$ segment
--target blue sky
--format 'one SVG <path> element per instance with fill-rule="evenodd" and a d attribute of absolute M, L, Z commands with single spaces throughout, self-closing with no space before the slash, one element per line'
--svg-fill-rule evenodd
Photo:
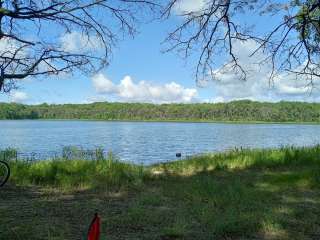
<path fill-rule="evenodd" d="M 160 86 L 174 82 L 186 88 L 196 88 L 196 84 L 193 75 L 193 66 L 180 58 L 174 53 L 161 53 L 164 47 L 161 43 L 165 37 L 167 32 L 170 28 L 170 21 L 166 22 L 155 22 L 147 24 L 141 24 L 139 27 L 139 32 L 134 39 L 128 37 L 120 42 L 113 51 L 110 65 L 101 71 L 102 74 L 116 84 L 120 82 L 125 76 L 130 76 L 135 83 L 145 81 L 156 86 Z M 88 76 L 77 73 L 71 76 L 66 76 L 50 78 L 30 78 L 20 82 L 17 92 L 26 94 L 26 96 L 21 95 L 21 101 L 32 104 L 45 102 L 50 103 L 81 103 L 93 100 L 118 100 L 113 94 L 98 94 L 92 82 L 93 76 Z M 210 97 L 212 94 L 212 89 L 197 89 L 200 98 Z M 7 95 L 0 95 L 0 101 L 11 101 L 13 96 Z"/>
<path fill-rule="evenodd" d="M 296 100 L 303 101 L 319 101 L 320 97 L 318 93 L 309 95 L 308 90 L 304 88 L 304 83 L 298 82 L 290 76 L 280 75 L 276 84 L 272 88 L 267 80 L 266 76 L 269 69 L 267 65 L 258 69 L 254 65 L 254 61 L 263 57 L 263 52 L 253 59 L 248 57 L 250 53 L 256 46 L 253 42 L 240 43 L 235 46 L 235 50 L 239 53 L 242 62 L 252 73 L 246 82 L 239 81 L 233 72 L 220 75 L 219 81 L 211 82 L 204 88 L 197 87 L 194 77 L 194 69 L 196 60 L 193 56 L 186 61 L 182 59 L 174 52 L 164 54 L 160 52 L 165 48 L 161 43 L 165 38 L 168 31 L 172 29 L 178 21 L 175 17 L 167 21 L 154 22 L 147 24 L 141 24 L 138 29 L 140 33 L 133 39 L 127 38 L 119 43 L 114 50 L 110 65 L 95 75 L 87 76 L 77 73 L 71 75 L 52 78 L 39 78 L 35 79 L 29 78 L 18 83 L 19 89 L 8 95 L 0 94 L 0 102 L 20 102 L 29 104 L 50 103 L 86 103 L 98 101 L 151 102 L 155 103 L 172 102 L 220 102 L 238 99 L 249 99 L 263 101 Z M 185 8 L 197 8 L 203 4 L 203 0 L 182 0 Z M 270 28 L 277 19 L 272 20 L 264 23 L 264 28 Z M 257 22 L 257 18 L 252 16 L 246 20 Z M 224 62 L 217 56 L 217 66 Z"/>

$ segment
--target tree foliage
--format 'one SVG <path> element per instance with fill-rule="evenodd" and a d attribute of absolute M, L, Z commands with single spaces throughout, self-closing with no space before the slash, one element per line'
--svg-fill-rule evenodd
<path fill-rule="evenodd" d="M 208 103 L 196 104 L 164 104 L 160 105 L 143 103 L 104 103 L 80 104 L 48 105 L 49 104 L 34 105 L 8 104 L 4 103 L 0 104 L 0 119 L 82 119 L 105 120 L 143 120 L 166 121 L 237 121 L 252 122 L 256 121 L 273 122 L 320 122 L 320 104 L 313 103 L 291 102 L 268 103 L 254 102 L 247 100 L 225 103 L 210 104 Z"/>

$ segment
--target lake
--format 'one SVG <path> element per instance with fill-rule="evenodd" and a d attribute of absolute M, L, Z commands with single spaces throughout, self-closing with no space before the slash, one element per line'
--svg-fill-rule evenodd
<path fill-rule="evenodd" d="M 7 121 L 0 121 L 1 125 L 0 132 L 0 150 L 9 147 L 17 148 L 22 155 L 35 155 L 41 158 L 48 158 L 61 153 L 63 146 L 77 146 L 86 149 L 101 147 L 106 151 L 111 151 L 123 160 L 146 164 L 174 160 L 178 152 L 182 153 L 182 157 L 200 153 L 222 151 L 238 147 L 262 148 L 279 147 L 286 145 L 304 146 L 320 143 L 320 125 L 288 124 L 233 124 L 211 123 L 187 123 L 165 122 L 114 122 L 92 121 L 63 121 L 17 120 Z"/>

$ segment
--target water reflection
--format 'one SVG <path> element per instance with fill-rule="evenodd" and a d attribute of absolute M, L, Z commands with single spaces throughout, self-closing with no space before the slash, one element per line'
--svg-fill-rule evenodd
<path fill-rule="evenodd" d="M 73 145 L 87 149 L 100 147 L 107 151 L 112 151 L 124 160 L 147 164 L 162 161 L 168 161 L 176 158 L 176 153 L 181 152 L 183 156 L 214 151 L 221 151 L 237 147 L 265 148 L 289 145 L 312 145 L 320 142 L 320 125 L 284 124 L 226 124 L 204 123 L 167 123 L 123 122 L 79 121 L 1 121 L 0 136 L 0 148 L 13 147 L 25 154 L 36 153 L 44 158 L 51 157 L 62 151 L 63 146 Z"/>

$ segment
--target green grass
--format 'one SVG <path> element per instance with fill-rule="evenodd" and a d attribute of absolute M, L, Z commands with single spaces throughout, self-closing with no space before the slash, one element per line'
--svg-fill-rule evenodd
<path fill-rule="evenodd" d="M 120 162 L 111 155 L 106 159 L 93 161 L 77 160 L 58 160 L 29 163 L 18 161 L 10 161 L 12 172 L 11 184 L 0 190 L 0 239 L 82 239 L 96 208 L 102 217 L 102 239 L 320 239 L 320 146 L 300 148 L 288 147 L 280 149 L 256 150 L 234 150 L 229 152 L 197 156 L 190 159 L 170 163 L 144 167 Z"/>
<path fill-rule="evenodd" d="M 10 162 L 11 172 L 12 172 L 11 181 L 17 184 L 26 186 L 37 185 L 48 187 L 55 187 L 63 190 L 84 189 L 106 189 L 109 187 L 113 189 L 138 184 L 142 180 L 145 175 L 142 166 L 121 162 L 110 153 L 106 159 L 94 160 L 75 160 L 57 159 L 51 160 L 30 162 L 24 161 L 14 161 Z"/>

